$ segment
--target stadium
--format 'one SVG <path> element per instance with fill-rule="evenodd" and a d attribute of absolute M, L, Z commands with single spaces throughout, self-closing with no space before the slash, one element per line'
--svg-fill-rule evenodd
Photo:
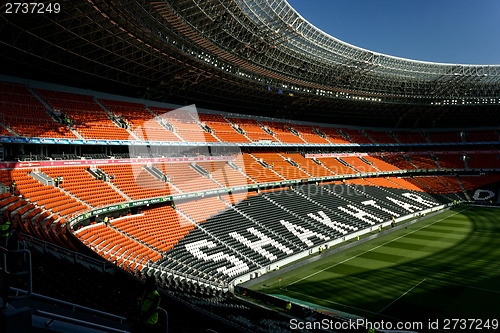
<path fill-rule="evenodd" d="M 329 35 L 305 20 L 286 0 L 179 0 L 149 1 L 80 0 L 6 3 L 1 7 L 0 36 L 0 218 L 2 307 L 0 323 L 2 332 L 136 332 L 147 330 L 159 332 L 417 332 L 498 331 L 500 301 L 499 230 L 500 138 L 500 65 L 467 65 L 410 60 L 363 49 Z M 156 310 L 144 310 L 150 278 L 155 281 L 161 301 Z"/>

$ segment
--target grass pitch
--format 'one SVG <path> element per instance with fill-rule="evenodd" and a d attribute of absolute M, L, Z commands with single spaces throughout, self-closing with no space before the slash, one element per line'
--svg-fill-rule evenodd
<path fill-rule="evenodd" d="M 459 207 L 410 226 L 354 247 L 281 275 L 281 282 L 276 278 L 254 285 L 251 289 L 265 293 L 290 297 L 340 311 L 355 314 L 371 320 L 418 321 L 440 320 L 441 331 L 458 331 L 442 325 L 447 319 L 500 319 L 500 208 Z M 482 331 L 495 331 L 490 327 L 483 327 Z"/>

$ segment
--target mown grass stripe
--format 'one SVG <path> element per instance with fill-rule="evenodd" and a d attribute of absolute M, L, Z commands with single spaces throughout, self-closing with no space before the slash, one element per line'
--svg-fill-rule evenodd
<path fill-rule="evenodd" d="M 380 247 L 402 238 L 410 235 L 416 232 L 433 225 L 433 224 L 437 223 L 442 220 L 449 218 L 448 213 L 447 216 L 437 220 L 431 223 L 409 232 L 398 237 L 385 242 L 381 244 L 367 250 L 359 254 L 352 257 L 346 259 L 339 263 L 334 264 L 328 267 L 328 268 L 337 266 L 341 263 L 346 262 L 365 253 L 371 252 L 372 251 Z M 313 273 L 290 284 L 287 286 L 290 286 L 296 283 L 311 277 L 320 273 L 327 269 L 323 269 Z M 456 212 L 455 212 L 450 216 L 452 216 L 456 215 L 460 213 L 460 211 Z"/>

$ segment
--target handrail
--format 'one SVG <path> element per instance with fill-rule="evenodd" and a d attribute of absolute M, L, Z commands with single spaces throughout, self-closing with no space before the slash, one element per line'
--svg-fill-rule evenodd
<path fill-rule="evenodd" d="M 103 259 L 101 260 L 92 257 L 55 244 L 46 241 L 27 234 L 21 233 L 24 238 L 21 242 L 26 249 L 26 243 L 30 243 L 34 246 L 42 247 L 44 252 L 48 249 L 54 249 L 58 253 L 62 253 L 68 256 L 72 257 L 76 260 L 85 262 L 92 265 L 102 267 L 104 271 L 109 267 L 116 267 L 111 263 Z"/>
<path fill-rule="evenodd" d="M 54 302 L 58 304 L 71 307 L 73 312 L 77 310 L 82 310 L 90 312 L 92 314 L 97 314 L 120 322 L 122 325 L 127 318 L 106 312 L 87 307 L 73 303 L 61 300 L 47 296 L 35 293 L 31 293 L 31 296 L 37 298 L 47 301 Z M 10 289 L 18 293 L 28 293 L 24 290 L 20 289 L 11 287 Z"/>
<path fill-rule="evenodd" d="M 93 323 L 65 316 L 44 311 L 38 310 L 35 312 L 45 317 L 52 318 L 44 324 L 49 328 L 55 320 L 63 321 L 68 323 L 72 323 L 97 329 L 104 330 L 112 332 L 121 333 L 127 333 L 130 331 L 115 328 L 98 324 Z"/>
<path fill-rule="evenodd" d="M 32 270 L 31 253 L 28 249 L 14 250 L 10 250 L 4 247 L 0 246 L 0 252 L 2 252 L 2 262 L 1 271 L 8 275 L 23 275 L 27 274 L 29 278 L 28 279 L 28 291 L 25 291 L 26 294 L 22 296 L 12 296 L 8 294 L 11 288 L 8 282 L 8 280 L 2 289 L 5 293 L 5 298 L 2 302 L 2 307 L 5 308 L 7 304 L 10 299 L 17 299 L 26 298 L 32 295 Z M 23 271 L 15 272 L 9 272 L 7 266 L 7 254 L 21 254 L 24 253 L 28 257 L 27 259 L 28 263 L 27 270 Z"/>
<path fill-rule="evenodd" d="M 159 307 L 158 310 L 162 311 L 165 315 L 165 325 L 166 329 L 165 332 L 168 333 L 168 312 L 163 308 Z"/>

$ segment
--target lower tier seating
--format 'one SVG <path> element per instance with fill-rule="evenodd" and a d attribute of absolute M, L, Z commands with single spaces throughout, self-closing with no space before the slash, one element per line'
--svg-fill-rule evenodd
<path fill-rule="evenodd" d="M 296 188 L 274 191 L 263 191 L 238 202 L 215 197 L 198 200 L 187 208 L 177 204 L 178 209 L 187 211 L 203 224 L 199 224 L 166 254 L 169 258 L 162 258 L 156 263 L 161 267 L 180 271 L 195 277 L 207 277 L 215 281 L 229 281 L 239 275 L 259 267 L 264 267 L 278 260 L 299 252 L 314 249 L 332 240 L 339 239 L 353 232 L 368 228 L 375 228 L 379 223 L 453 201 L 457 199 L 436 193 L 428 193 L 400 188 L 370 185 L 367 181 L 360 181 L 359 185 L 339 183 L 324 185 L 304 185 Z M 207 218 L 199 207 L 222 207 L 219 213 Z M 225 201 L 226 207 L 219 204 L 217 200 Z"/>

